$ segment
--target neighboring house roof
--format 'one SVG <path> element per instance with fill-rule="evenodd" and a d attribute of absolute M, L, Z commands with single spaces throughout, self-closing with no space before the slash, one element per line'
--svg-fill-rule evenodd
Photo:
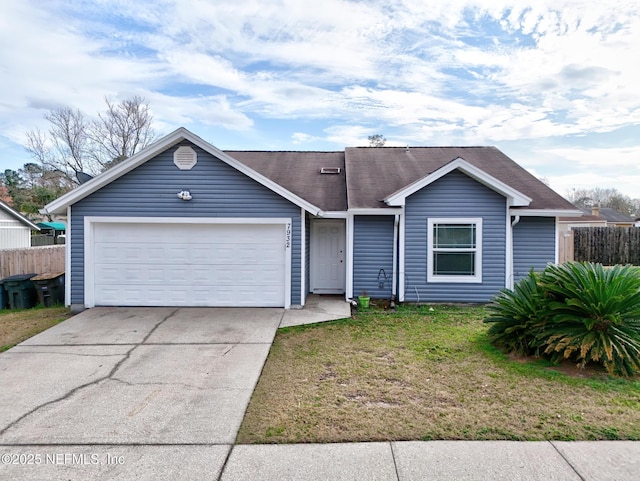
<path fill-rule="evenodd" d="M 62 222 L 40 222 L 36 225 L 42 229 L 59 230 L 63 231 L 66 230 L 66 224 Z"/>
<path fill-rule="evenodd" d="M 616 223 L 630 223 L 630 224 L 634 223 L 634 219 L 631 217 L 616 210 L 612 208 L 606 208 L 600 207 L 600 216 L 604 218 L 609 222 Z"/>
<path fill-rule="evenodd" d="M 635 222 L 633 218 L 622 213 L 612 208 L 592 207 L 594 208 L 579 208 L 585 214 L 580 217 L 560 217 L 559 221 L 566 223 L 577 222 L 584 223 L 619 224 L 627 224 L 631 225 Z"/>
<path fill-rule="evenodd" d="M 35 224 L 15 210 L 3 201 L 0 201 L 0 209 L 6 213 L 10 216 L 18 220 L 31 229 L 38 231 L 41 229 Z"/>
<path fill-rule="evenodd" d="M 422 188 L 452 170 L 458 169 L 508 198 L 512 207 L 525 215 L 565 215 L 580 214 L 575 207 L 527 171 L 494 147 L 364 147 L 346 148 L 344 152 L 236 151 L 222 151 L 185 129 L 180 128 L 142 151 L 49 204 L 43 209 L 43 213 L 64 213 L 66 208 L 171 147 L 187 140 L 315 215 L 323 215 L 328 212 L 343 212 L 349 209 L 390 209 L 401 205 L 412 190 Z M 322 174 L 322 168 L 339 168 L 338 174 Z"/>

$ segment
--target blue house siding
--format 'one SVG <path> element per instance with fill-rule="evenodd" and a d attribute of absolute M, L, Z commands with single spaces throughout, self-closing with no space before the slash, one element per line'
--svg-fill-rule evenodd
<path fill-rule="evenodd" d="M 71 226 L 72 230 L 71 247 L 71 304 L 84 304 L 84 216 L 148 217 L 212 217 L 216 218 L 233 217 L 252 217 L 257 218 L 280 217 L 292 219 L 291 300 L 292 305 L 300 304 L 301 268 L 301 235 L 300 208 L 274 192 L 258 183 L 206 152 L 188 142 L 184 142 L 167 150 L 72 206 Z M 191 170 L 179 170 L 173 163 L 173 154 L 179 145 L 189 145 L 198 153 L 197 165 Z M 177 198 L 177 192 L 187 188 L 194 198 L 186 203 Z"/>
<path fill-rule="evenodd" d="M 555 217 L 521 217 L 519 222 L 513 227 L 513 249 L 514 283 L 526 276 L 531 269 L 538 270 L 544 269 L 547 264 L 555 262 L 556 224 Z"/>
<path fill-rule="evenodd" d="M 506 233 L 506 198 L 457 170 L 453 171 L 407 198 L 405 208 L 405 300 L 411 302 L 486 302 L 505 285 Z M 427 283 L 427 226 L 429 218 L 447 218 L 445 217 L 482 218 L 482 283 Z"/>
<path fill-rule="evenodd" d="M 391 298 L 392 293 L 394 216 L 354 216 L 353 277 L 353 296 L 361 295 L 363 290 L 367 291 L 368 295 L 373 298 Z M 381 268 L 387 278 L 383 288 L 379 288 L 378 277 L 382 278 Z"/>

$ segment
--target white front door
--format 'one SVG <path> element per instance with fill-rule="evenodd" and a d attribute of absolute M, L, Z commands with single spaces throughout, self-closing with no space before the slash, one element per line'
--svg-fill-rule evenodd
<path fill-rule="evenodd" d="M 341 220 L 314 220 L 311 224 L 311 263 L 310 270 L 311 292 L 319 294 L 341 294 L 345 292 L 345 223 Z"/>

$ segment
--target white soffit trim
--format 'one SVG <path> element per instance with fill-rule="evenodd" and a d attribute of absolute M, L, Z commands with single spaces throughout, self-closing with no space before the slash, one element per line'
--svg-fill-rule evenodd
<path fill-rule="evenodd" d="M 40 212 L 48 214 L 57 213 L 64 213 L 67 206 L 72 205 L 146 162 L 160 153 L 185 140 L 192 143 L 288 200 L 313 214 L 318 214 L 321 210 L 303 199 L 233 158 L 183 127 L 182 127 L 152 144 L 123 162 L 48 204 Z"/>
<path fill-rule="evenodd" d="M 474 166 L 460 157 L 458 157 L 443 166 L 439 169 L 390 195 L 384 199 L 384 202 L 391 206 L 403 206 L 407 197 L 425 187 L 444 176 L 455 170 L 459 170 L 475 180 L 510 199 L 510 206 L 527 206 L 531 203 L 532 199 L 482 170 Z"/>
<path fill-rule="evenodd" d="M 357 215 L 397 215 L 402 214 L 402 208 L 382 208 L 378 209 L 374 208 L 351 208 L 347 210 L 350 214 Z"/>
<path fill-rule="evenodd" d="M 552 217 L 564 216 L 569 217 L 580 217 L 584 215 L 584 212 L 577 210 L 551 209 L 510 209 L 510 215 L 515 216 L 515 215 L 522 216 Z"/>

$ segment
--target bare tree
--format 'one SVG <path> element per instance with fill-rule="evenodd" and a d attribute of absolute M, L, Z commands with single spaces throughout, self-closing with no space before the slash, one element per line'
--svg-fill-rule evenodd
<path fill-rule="evenodd" d="M 377 134 L 369 136 L 368 135 L 369 147 L 382 147 L 385 145 L 386 141 L 382 134 Z"/>
<path fill-rule="evenodd" d="M 87 121 L 82 112 L 65 107 L 49 111 L 44 117 L 51 125 L 46 135 L 38 129 L 27 132 L 27 142 L 26 149 L 41 165 L 49 170 L 60 170 L 71 179 L 75 179 L 75 173 L 79 171 L 89 171 L 97 173 L 93 167 L 88 154 L 90 147 L 90 140 L 87 130 Z"/>
<path fill-rule="evenodd" d="M 27 132 L 27 150 L 46 170 L 62 172 L 71 183 L 78 184 L 76 173 L 81 172 L 96 175 L 134 154 L 155 140 L 155 135 L 152 127 L 153 119 L 148 104 L 142 97 L 137 96 L 115 103 L 106 98 L 107 110 L 99 114 L 96 120 L 87 119 L 81 111 L 65 107 L 52 110 L 43 117 L 50 123 L 49 131 L 45 133 L 37 129 Z"/>
<path fill-rule="evenodd" d="M 106 96 L 107 109 L 105 113 L 98 114 L 98 119 L 90 124 L 90 136 L 96 147 L 94 154 L 102 165 L 108 168 L 131 156 L 155 140 L 155 133 L 152 127 L 153 118 L 147 102 L 142 97 L 134 96 L 133 98 L 124 100 L 116 105 Z"/>

